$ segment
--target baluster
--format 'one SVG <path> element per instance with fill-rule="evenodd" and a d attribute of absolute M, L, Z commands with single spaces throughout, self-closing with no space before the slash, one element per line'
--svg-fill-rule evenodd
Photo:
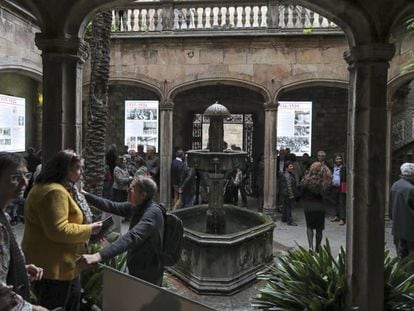
<path fill-rule="evenodd" d="M 122 17 L 121 15 L 122 23 L 122 31 L 126 31 L 128 30 L 127 27 L 128 26 L 127 23 L 127 17 L 128 11 L 126 10 L 122 10 Z"/>
<path fill-rule="evenodd" d="M 179 13 L 178 9 L 174 9 L 173 12 L 173 30 L 177 29 L 178 30 L 180 29 L 179 20 Z"/>
<path fill-rule="evenodd" d="M 137 31 L 141 31 L 142 29 L 142 9 L 139 9 L 137 15 Z"/>
<path fill-rule="evenodd" d="M 286 27 L 288 26 L 289 18 L 289 11 L 288 6 L 284 6 L 284 26 Z"/>
<path fill-rule="evenodd" d="M 136 10 L 132 9 L 131 11 L 130 18 L 130 31 L 134 31 L 135 21 L 135 13 L 134 11 Z"/>
<path fill-rule="evenodd" d="M 196 14 L 196 10 L 195 8 L 191 8 L 190 11 L 190 28 L 194 29 L 194 27 L 195 29 L 197 25 L 196 22 L 197 22 L 195 14 Z"/>
<path fill-rule="evenodd" d="M 187 26 L 187 9 L 183 9 L 185 8 L 181 9 L 181 29 L 185 29 L 189 28 Z"/>
<path fill-rule="evenodd" d="M 256 6 L 253 6 L 249 7 L 249 14 L 247 14 L 247 10 L 246 11 L 246 23 L 247 23 L 251 24 L 249 26 L 253 28 L 258 26 L 258 10 L 257 12 L 258 7 Z M 247 9 L 247 7 L 245 8 Z"/>
<path fill-rule="evenodd" d="M 177 9 L 177 22 L 178 28 L 176 29 L 181 30 L 182 22 L 181 12 L 180 9 Z"/>
<path fill-rule="evenodd" d="M 195 28 L 197 29 L 202 28 L 202 12 L 200 15 L 199 10 L 201 8 L 196 8 L 194 13 L 195 21 Z"/>
<path fill-rule="evenodd" d="M 148 27 L 148 31 L 153 31 L 154 29 L 154 21 L 153 17 L 154 17 L 153 11 L 155 10 L 151 9 L 148 9 L 147 11 Z"/>
<path fill-rule="evenodd" d="M 240 12 L 241 10 L 241 28 L 245 28 L 246 26 L 246 18 L 247 20 L 246 11 L 246 7 L 241 7 Z"/>
<path fill-rule="evenodd" d="M 172 2 L 169 2 L 164 4 L 161 10 L 161 15 L 160 30 L 169 31 L 175 29 L 175 11 L 173 8 Z"/>
<path fill-rule="evenodd" d="M 280 13 L 279 6 L 277 3 L 271 2 L 269 0 L 268 5 L 267 15 L 268 27 L 271 28 L 278 28 L 279 26 L 279 17 Z"/>
<path fill-rule="evenodd" d="M 311 11 L 309 13 L 309 17 L 310 27 L 313 27 L 314 25 L 314 18 L 315 12 Z"/>
<path fill-rule="evenodd" d="M 119 30 L 117 29 L 116 18 L 116 11 L 114 10 L 112 10 L 112 22 L 111 29 L 115 29 L 113 30 L 115 31 Z"/>
<path fill-rule="evenodd" d="M 216 8 L 212 7 L 210 8 L 209 19 L 211 29 L 213 26 L 214 28 L 215 16 L 214 9 Z"/>
<path fill-rule="evenodd" d="M 230 24 L 230 7 L 227 7 L 226 10 L 225 20 L 225 24 L 226 28 L 230 28 L 231 24 L 230 26 L 231 22 Z"/>
<path fill-rule="evenodd" d="M 229 16 L 229 26 L 230 28 L 234 28 L 235 26 L 235 7 L 231 6 L 228 8 Z"/>
<path fill-rule="evenodd" d="M 147 8 L 146 13 L 145 17 L 146 17 L 145 21 L 146 31 L 149 31 L 150 29 L 150 22 L 151 24 L 150 15 L 150 10 L 148 9 Z"/>
<path fill-rule="evenodd" d="M 259 28 L 262 27 L 262 15 L 263 17 L 262 12 L 262 8 L 260 5 L 258 8 L 258 26 Z"/>
<path fill-rule="evenodd" d="M 203 13 L 203 24 L 204 28 L 209 28 L 211 27 L 210 20 L 210 15 L 211 9 L 207 8 L 204 8 Z M 209 17 L 207 21 L 207 10 L 209 10 L 208 15 Z"/>
<path fill-rule="evenodd" d="M 300 19 L 301 25 L 304 28 L 306 28 L 306 11 L 304 7 L 301 7 Z"/>
<path fill-rule="evenodd" d="M 179 29 L 181 30 L 186 28 L 185 17 L 184 13 L 183 12 L 184 9 L 182 8 L 180 9 L 179 10 L 179 24 L 180 28 Z"/>
<path fill-rule="evenodd" d="M 253 6 L 255 7 L 251 7 L 251 16 L 250 14 L 251 26 L 254 27 L 259 27 L 260 23 L 259 22 L 259 7 L 257 6 Z"/>
<path fill-rule="evenodd" d="M 261 18 L 260 27 L 265 28 L 269 27 L 268 26 L 268 14 L 267 16 L 268 7 L 266 6 L 261 6 L 260 8 Z"/>
<path fill-rule="evenodd" d="M 318 20 L 319 24 L 319 27 L 323 27 L 323 21 L 324 17 L 320 15 L 319 16 Z"/>
<path fill-rule="evenodd" d="M 297 8 L 296 6 L 293 6 L 292 11 L 292 20 L 293 28 L 297 27 L 296 26 L 297 20 L 298 15 Z"/>
<path fill-rule="evenodd" d="M 190 16 L 189 9 L 183 9 L 182 11 L 182 15 L 183 19 L 182 26 L 183 29 L 188 29 L 190 24 Z"/>
<path fill-rule="evenodd" d="M 222 12 L 220 7 L 219 6 L 218 13 L 218 27 L 221 27 L 222 21 Z"/>
<path fill-rule="evenodd" d="M 157 31 L 158 30 L 159 22 L 159 13 L 158 15 L 159 10 L 158 9 L 154 9 L 153 19 L 154 27 L 154 31 Z"/>
<path fill-rule="evenodd" d="M 119 11 L 115 11 L 115 23 L 116 31 L 121 31 L 120 24 Z"/>

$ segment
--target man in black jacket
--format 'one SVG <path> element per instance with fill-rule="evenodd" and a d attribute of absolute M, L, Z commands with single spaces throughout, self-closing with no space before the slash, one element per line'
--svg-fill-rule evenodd
<path fill-rule="evenodd" d="M 83 192 L 88 203 L 104 211 L 131 219 L 129 230 L 127 233 L 111 244 L 103 248 L 100 252 L 93 254 L 87 254 L 80 256 L 77 260 L 77 264 L 82 268 L 89 267 L 101 261 L 105 261 L 117 255 L 127 251 L 127 262 L 129 273 L 134 276 L 159 286 L 162 286 L 163 268 L 164 268 L 160 257 L 164 227 L 164 217 L 162 207 L 152 201 L 152 199 L 157 190 L 156 184 L 151 178 L 145 177 L 137 177 L 129 189 L 129 202 L 118 203 L 98 197 L 87 192 Z"/>
<path fill-rule="evenodd" d="M 394 242 L 396 247 L 397 253 L 401 258 L 408 257 L 414 258 L 414 163 L 405 163 L 400 167 L 401 173 L 401 178 L 392 185 L 390 201 L 391 205 L 390 212 L 390 217 L 393 221 L 392 228 L 392 233 L 394 237 Z M 414 271 L 414 265 L 411 265 L 410 272 Z"/>

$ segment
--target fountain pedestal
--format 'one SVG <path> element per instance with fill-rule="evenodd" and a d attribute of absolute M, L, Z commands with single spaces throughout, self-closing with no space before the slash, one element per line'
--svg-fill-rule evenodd
<path fill-rule="evenodd" d="M 186 283 L 198 292 L 210 294 L 232 294 L 256 278 L 256 273 L 266 267 L 272 260 L 273 230 L 274 224 L 271 218 L 262 214 L 233 206 L 223 204 L 224 179 L 225 173 L 241 167 L 247 154 L 247 152 L 228 150 L 223 151 L 223 118 L 231 115 L 226 108 L 218 103 L 208 107 L 204 115 L 210 117 L 209 138 L 208 143 L 210 150 L 191 150 L 186 152 L 188 164 L 191 168 L 207 171 L 209 175 L 209 204 L 177 210 L 175 214 L 184 222 L 184 236 L 183 249 L 179 262 L 168 270 Z"/>

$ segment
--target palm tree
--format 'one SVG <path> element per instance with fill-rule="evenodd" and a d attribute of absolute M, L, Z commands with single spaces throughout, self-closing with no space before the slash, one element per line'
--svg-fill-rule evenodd
<path fill-rule="evenodd" d="M 110 52 L 110 39 L 112 19 L 112 11 L 106 11 L 97 14 L 92 23 L 92 34 L 90 43 L 91 47 L 91 76 L 89 90 L 88 117 L 86 130 L 84 155 L 86 166 L 84 174 L 86 190 L 97 195 L 101 195 L 103 188 L 103 180 L 105 172 L 105 142 L 108 113 L 108 96 L 109 74 Z"/>

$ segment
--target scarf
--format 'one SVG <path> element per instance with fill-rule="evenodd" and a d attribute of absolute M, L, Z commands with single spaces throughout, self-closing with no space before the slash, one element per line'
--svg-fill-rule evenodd
<path fill-rule="evenodd" d="M 89 206 L 84 196 L 79 190 L 75 183 L 74 183 L 70 181 L 67 181 L 63 182 L 64 187 L 66 188 L 81 210 L 83 214 L 84 217 L 83 224 L 88 224 L 92 223 L 92 219 L 93 215 Z"/>
<path fill-rule="evenodd" d="M 30 297 L 29 290 L 29 284 L 23 254 L 15 238 L 14 234 L 10 225 L 3 211 L 0 211 L 0 222 L 6 229 L 9 235 L 10 251 L 10 263 L 7 276 L 7 285 L 13 285 L 13 291 L 22 297 L 24 300 L 29 301 Z"/>

